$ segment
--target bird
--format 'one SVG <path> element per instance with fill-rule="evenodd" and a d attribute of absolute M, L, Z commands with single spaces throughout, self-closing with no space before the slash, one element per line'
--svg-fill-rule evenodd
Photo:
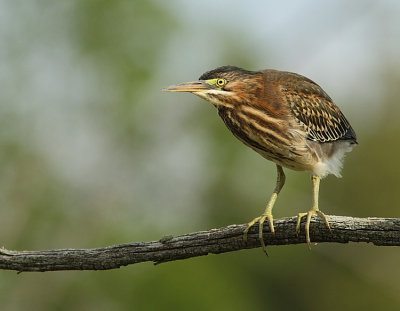
<path fill-rule="evenodd" d="M 236 138 L 268 160 L 276 163 L 277 173 L 276 185 L 263 213 L 249 222 L 243 233 L 243 239 L 247 244 L 247 235 L 250 228 L 258 223 L 258 236 L 262 249 L 267 253 L 263 233 L 264 222 L 268 220 L 270 232 L 275 233 L 272 210 L 286 179 L 283 167 L 297 171 L 311 171 L 313 199 L 311 210 L 297 214 L 296 233 L 298 237 L 301 230 L 301 220 L 305 216 L 305 233 L 307 245 L 311 250 L 310 225 L 312 216 L 319 216 L 324 222 L 327 228 L 331 231 L 327 217 L 318 206 L 320 180 L 330 174 L 340 177 L 344 155 L 352 150 L 358 142 L 355 132 L 347 119 L 331 98 L 317 83 L 306 77 L 296 73 L 271 69 L 252 71 L 229 65 L 204 72 L 197 81 L 187 82 L 167 87 L 162 91 L 173 92 L 188 92 L 198 96 L 214 105 L 226 126 Z"/>

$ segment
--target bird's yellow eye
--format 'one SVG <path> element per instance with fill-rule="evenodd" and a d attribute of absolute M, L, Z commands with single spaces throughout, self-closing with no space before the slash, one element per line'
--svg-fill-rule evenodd
<path fill-rule="evenodd" d="M 224 79 L 218 79 L 216 81 L 216 85 L 219 87 L 225 86 L 224 85 L 228 82 Z"/>

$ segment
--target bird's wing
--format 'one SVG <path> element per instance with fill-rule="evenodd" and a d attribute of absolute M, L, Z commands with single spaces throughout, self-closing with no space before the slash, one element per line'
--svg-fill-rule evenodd
<path fill-rule="evenodd" d="M 332 100 L 321 87 L 311 80 L 300 75 L 291 73 L 285 79 L 280 81 L 281 88 L 291 112 L 295 117 L 305 128 L 308 134 L 307 139 L 320 142 L 331 142 L 341 140 L 348 140 L 356 143 L 357 141 L 355 133 L 348 121 L 338 107 L 334 104 Z"/>

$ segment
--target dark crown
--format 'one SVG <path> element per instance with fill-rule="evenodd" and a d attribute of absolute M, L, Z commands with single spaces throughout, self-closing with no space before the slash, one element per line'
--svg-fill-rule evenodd
<path fill-rule="evenodd" d="M 233 79 L 237 77 L 242 77 L 245 75 L 252 75 L 257 74 L 257 72 L 251 71 L 246 70 L 235 66 L 231 66 L 230 65 L 226 66 L 222 66 L 212 70 L 205 73 L 200 76 L 199 80 L 205 80 L 217 78 L 229 78 Z"/>

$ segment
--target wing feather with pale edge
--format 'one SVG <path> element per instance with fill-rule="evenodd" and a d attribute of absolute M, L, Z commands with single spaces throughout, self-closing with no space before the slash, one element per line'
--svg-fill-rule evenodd
<path fill-rule="evenodd" d="M 281 86 L 281 90 L 284 94 L 291 111 L 295 117 L 305 128 L 308 133 L 307 139 L 320 142 L 322 143 L 343 140 L 347 140 L 357 144 L 356 134 L 343 114 L 321 87 L 311 80 L 303 76 L 297 74 L 284 72 L 278 79 Z"/>

